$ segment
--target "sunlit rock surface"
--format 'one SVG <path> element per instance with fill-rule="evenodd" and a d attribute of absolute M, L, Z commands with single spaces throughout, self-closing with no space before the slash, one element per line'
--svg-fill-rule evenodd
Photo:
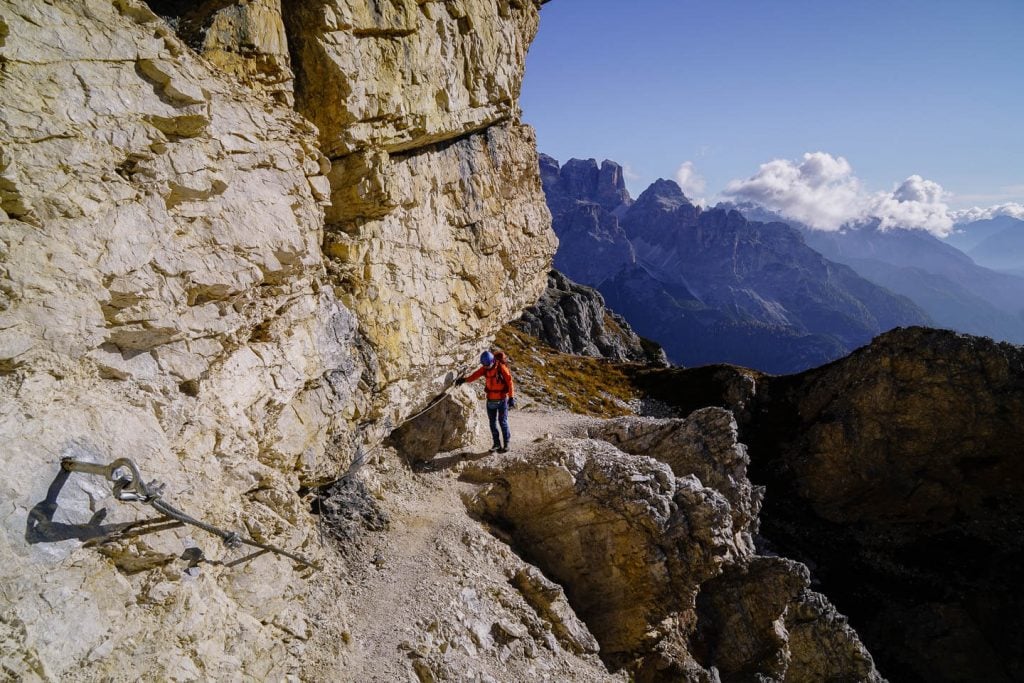
<path fill-rule="evenodd" d="M 601 657 L 614 670 L 623 668 L 642 681 L 751 681 L 882 680 L 860 640 L 822 596 L 809 591 L 809 569 L 793 560 L 757 555 L 752 541 L 760 494 L 745 477 L 746 455 L 729 412 L 713 407 L 683 421 L 623 418 L 586 427 L 586 432 L 601 439 L 562 439 L 544 443 L 533 454 L 466 470 L 468 479 L 490 483 L 470 505 L 485 519 L 506 529 L 518 551 L 564 587 L 568 600 L 601 645 Z"/>
<path fill-rule="evenodd" d="M 343 678 L 345 606 L 322 598 L 306 567 L 273 553 L 227 567 L 242 556 L 193 526 L 132 535 L 117 525 L 155 515 L 149 507 L 112 500 L 110 484 L 93 475 L 60 473 L 61 457 L 104 463 L 132 457 L 146 478 L 164 482 L 166 500 L 204 521 L 328 564 L 336 560 L 320 543 L 301 488 L 337 477 L 359 444 L 373 445 L 435 395 L 497 329 L 542 291 L 555 242 L 540 192 L 532 132 L 518 123 L 517 97 L 525 50 L 538 24 L 534 3 L 391 3 L 395 16 L 373 17 L 374 3 L 182 2 L 125 0 L 54 3 L 8 0 L 0 5 L 0 348 L 0 437 L 4 444 L 0 546 L 4 667 L 22 678 L 284 679 L 289 676 Z M 413 18 L 406 47 L 394 50 L 392 23 Z"/>

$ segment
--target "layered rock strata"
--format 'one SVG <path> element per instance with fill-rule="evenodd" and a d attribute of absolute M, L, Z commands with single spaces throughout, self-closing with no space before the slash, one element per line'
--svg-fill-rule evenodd
<path fill-rule="evenodd" d="M 601 657 L 614 668 L 625 668 L 641 681 L 818 681 L 823 672 L 840 680 L 879 681 L 870 657 L 852 631 L 821 596 L 809 591 L 809 573 L 805 566 L 783 558 L 757 556 L 752 541 L 760 498 L 745 476 L 746 455 L 736 439 L 736 425 L 726 410 L 710 409 L 686 421 L 627 418 L 589 428 L 589 433 L 609 440 L 569 439 L 546 442 L 534 453 L 497 464 L 466 469 L 465 477 L 489 484 L 470 504 L 480 515 L 509 532 L 517 548 L 565 588 L 569 601 L 601 645 Z M 649 448 L 672 465 L 646 455 L 627 455 L 608 441 L 638 450 Z"/>
<path fill-rule="evenodd" d="M 451 2 L 403 0 L 380 4 L 371 0 L 303 0 L 288 8 L 285 17 L 297 74 L 297 108 L 308 115 L 320 130 L 324 151 L 331 159 L 372 147 L 393 154 L 461 137 L 487 128 L 501 121 L 516 121 L 526 51 L 537 30 L 539 16 L 534 2 L 470 0 Z"/>
<path fill-rule="evenodd" d="M 148 4 L 153 11 L 164 17 L 186 43 L 218 69 L 232 76 L 253 91 L 267 93 L 278 103 L 290 107 L 294 106 L 294 77 L 282 13 L 282 0 L 249 0 L 245 2 L 224 2 L 210 1 L 194 3 L 177 0 L 151 0 Z"/>
<path fill-rule="evenodd" d="M 7 452 L 0 486 L 4 667 L 18 677 L 250 678 L 343 677 L 344 640 L 318 638 L 308 626 L 314 614 L 334 626 L 344 620 L 344 604 L 313 605 L 309 569 L 271 553 L 230 565 L 240 556 L 194 527 L 134 531 L 126 525 L 152 515 L 148 507 L 115 501 L 102 477 L 60 472 L 61 457 L 103 463 L 130 456 L 145 476 L 165 483 L 165 499 L 206 522 L 331 563 L 334 556 L 319 543 L 300 487 L 336 478 L 358 445 L 371 446 L 427 403 L 495 331 L 540 295 L 554 245 L 540 191 L 532 133 L 518 123 L 516 100 L 524 52 L 537 26 L 537 6 L 531 2 L 360 2 L 207 2 L 100 0 L 52 4 L 10 0 L 0 6 L 0 100 L 0 431 Z"/>
<path fill-rule="evenodd" d="M 365 1 L 307 1 L 290 6 L 284 17 L 294 61 L 297 109 L 318 126 L 321 150 L 331 159 L 330 183 L 331 203 L 326 212 L 325 254 L 340 297 L 361 321 L 361 330 L 377 355 L 375 372 L 364 377 L 377 391 L 376 410 L 396 422 L 411 398 L 426 400 L 424 379 L 433 380 L 478 352 L 479 344 L 530 303 L 544 286 L 544 273 L 556 244 L 540 188 L 533 131 L 519 124 L 518 98 L 526 50 L 536 31 L 538 16 L 535 4 L 507 1 L 416 2 L 407 0 L 386 5 Z"/>
<path fill-rule="evenodd" d="M 593 288 L 577 284 L 555 269 L 548 273 L 548 287 L 537 303 L 525 309 L 515 326 L 561 352 L 605 358 L 622 362 L 638 362 L 660 365 L 668 365 L 664 351 L 658 343 L 638 337 L 623 317 L 606 308 L 603 297 Z"/>

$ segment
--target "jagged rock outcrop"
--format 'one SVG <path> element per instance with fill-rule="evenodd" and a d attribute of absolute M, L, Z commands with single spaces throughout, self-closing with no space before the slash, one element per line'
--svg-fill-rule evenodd
<path fill-rule="evenodd" d="M 623 318 L 605 307 L 603 297 L 593 288 L 577 284 L 555 269 L 548 273 L 548 286 L 538 302 L 524 310 L 521 318 L 513 324 L 563 353 L 601 357 L 619 361 L 631 361 L 662 365 L 668 365 L 663 349 L 656 343 L 640 338 Z"/>
<path fill-rule="evenodd" d="M 812 564 L 820 590 L 844 613 L 874 655 L 882 674 L 903 681 L 1018 680 L 1024 657 L 1018 634 L 1023 630 L 1024 597 L 1018 577 L 1024 572 L 1024 505 L 1020 504 L 1024 470 L 1019 454 L 1024 434 L 1024 348 L 992 340 L 925 328 L 905 328 L 886 333 L 842 360 L 798 375 L 771 378 L 739 368 L 649 371 L 639 380 L 653 396 L 680 406 L 690 406 L 697 395 L 701 402 L 733 407 L 751 455 L 751 478 L 767 487 L 760 529 L 776 551 Z M 737 391 L 738 382 L 752 390 Z"/>
<path fill-rule="evenodd" d="M 605 159 L 599 167 L 595 159 L 571 159 L 561 166 L 558 161 L 546 154 L 539 154 L 541 177 L 546 196 L 550 196 L 550 205 L 555 213 L 559 214 L 581 202 L 590 202 L 609 212 L 622 211 L 633 203 L 625 186 L 623 169 L 618 163 Z"/>
<path fill-rule="evenodd" d="M 753 536 L 758 530 L 758 516 L 763 496 L 763 487 L 753 487 L 746 475 L 749 461 L 745 446 L 738 442 L 737 422 L 729 412 L 720 408 L 704 408 L 689 415 L 686 420 L 658 420 L 650 418 L 619 418 L 586 425 L 581 435 L 609 442 L 625 453 L 637 455 L 646 455 L 668 464 L 677 477 L 696 475 L 700 481 L 724 495 L 729 504 L 737 546 L 753 551 Z"/>
<path fill-rule="evenodd" d="M 548 579 L 535 567 L 529 565 L 519 570 L 512 578 L 512 582 L 538 614 L 552 625 L 552 631 L 565 647 L 579 653 L 598 653 L 599 645 L 594 637 L 572 609 L 568 602 L 562 587 Z"/>
<path fill-rule="evenodd" d="M 308 570 L 277 555 L 263 555 L 238 569 L 214 563 L 236 558 L 214 538 L 192 528 L 109 537 L 150 510 L 113 500 L 109 483 L 90 475 L 60 473 L 61 457 L 106 463 L 123 456 L 135 459 L 145 476 L 165 482 L 167 499 L 204 521 L 332 563 L 330 550 L 321 547 L 299 488 L 334 479 L 360 444 L 371 446 L 426 403 L 489 336 L 540 295 L 555 242 L 541 195 L 532 132 L 519 124 L 516 101 L 524 53 L 538 22 L 535 2 L 370 2 L 366 0 L 213 2 L 106 0 L 58 3 L 6 0 L 0 13 L 0 210 L 0 435 L 5 445 L 0 544 L 5 654 L 16 676 L 169 679 L 313 676 L 303 667 L 323 665 L 315 677 L 342 678 L 344 641 L 321 637 L 308 626 L 313 614 L 335 624 L 344 619 L 342 604 L 313 605 Z"/>
<path fill-rule="evenodd" d="M 588 428 L 588 432 L 637 449 L 648 445 L 672 462 L 672 466 L 645 455 L 627 455 L 604 440 L 568 439 L 546 442 L 533 454 L 465 470 L 465 477 L 490 484 L 469 504 L 480 514 L 509 532 L 517 549 L 565 588 L 569 601 L 600 643 L 602 658 L 614 668 L 626 668 L 639 681 L 811 681 L 825 671 L 841 680 L 881 681 L 866 650 L 840 617 L 817 595 L 809 591 L 809 574 L 805 566 L 782 558 L 757 556 L 752 543 L 758 505 L 758 496 L 744 476 L 745 456 L 736 439 L 736 426 L 728 412 L 715 407 L 685 421 L 630 418 Z M 787 621 L 798 635 L 790 638 Z"/>
<path fill-rule="evenodd" d="M 148 3 L 154 12 L 163 16 L 187 44 L 220 70 L 232 75 L 251 90 L 267 92 L 277 103 L 290 107 L 294 106 L 294 79 L 289 52 L 289 44 L 283 20 L 281 0 L 252 0 L 242 3 L 230 2 L 183 2 L 179 0 L 152 0 Z"/>
<path fill-rule="evenodd" d="M 700 408 L 712 406 L 727 408 L 734 414 L 741 425 L 747 425 L 761 382 L 766 376 L 756 370 L 728 365 L 712 365 L 698 368 L 645 369 L 635 374 L 634 381 L 647 396 L 671 404 L 680 410 L 680 414 L 688 414 Z"/>

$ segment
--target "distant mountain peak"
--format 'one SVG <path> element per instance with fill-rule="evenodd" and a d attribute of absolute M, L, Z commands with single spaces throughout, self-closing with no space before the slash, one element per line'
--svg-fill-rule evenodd
<path fill-rule="evenodd" d="M 623 167 L 612 160 L 605 160 L 598 166 L 596 159 L 570 159 L 560 166 L 558 161 L 546 154 L 539 154 L 542 181 L 548 194 L 553 193 L 573 198 L 578 201 L 589 201 L 597 204 L 607 211 L 614 211 L 619 207 L 632 205 L 632 200 L 625 186 Z"/>
<path fill-rule="evenodd" d="M 683 192 L 679 185 L 674 181 L 659 178 L 643 192 L 636 201 L 636 205 L 656 204 L 658 209 L 671 211 L 683 206 L 693 206 Z"/>
<path fill-rule="evenodd" d="M 894 325 L 927 323 L 928 317 L 916 306 L 856 276 L 851 269 L 830 262 L 807 246 L 799 231 L 781 222 L 751 222 L 731 205 L 707 211 L 691 203 L 677 182 L 659 178 L 633 202 L 608 209 L 608 190 L 624 189 L 620 165 L 606 161 L 599 167 L 595 160 L 571 160 L 559 169 L 547 157 L 541 157 L 542 177 L 555 231 L 561 239 L 554 265 L 576 281 L 596 287 L 642 334 L 659 339 L 674 358 L 685 363 L 736 362 L 771 372 L 792 372 L 832 360 Z"/>

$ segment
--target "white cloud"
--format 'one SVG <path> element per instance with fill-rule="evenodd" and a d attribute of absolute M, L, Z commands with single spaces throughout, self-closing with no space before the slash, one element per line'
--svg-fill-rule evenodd
<path fill-rule="evenodd" d="M 868 211 L 868 217 L 878 218 L 880 222 L 879 227 L 884 230 L 893 228 L 916 229 L 926 230 L 940 237 L 948 235 L 953 227 L 953 221 L 945 199 L 948 195 L 938 183 L 925 179 L 918 175 L 913 175 L 908 178 L 890 194 L 879 193 L 874 196 Z"/>
<path fill-rule="evenodd" d="M 705 191 L 706 187 L 706 181 L 704 177 L 698 173 L 694 164 L 692 161 L 686 161 L 679 166 L 675 173 L 675 179 L 677 183 L 688 198 L 695 199 Z"/>
<path fill-rule="evenodd" d="M 802 161 L 776 160 L 761 165 L 757 173 L 746 180 L 736 180 L 729 183 L 723 194 L 739 201 L 749 201 L 816 229 L 834 232 L 847 225 L 878 219 L 880 229 L 906 228 L 926 230 L 941 237 L 952 231 L 953 221 L 945 201 L 947 194 L 939 184 L 916 175 L 911 176 L 890 192 L 867 193 L 846 159 L 823 152 L 804 153 Z"/>
<path fill-rule="evenodd" d="M 802 163 L 779 159 L 761 165 L 755 175 L 745 180 L 734 180 L 728 184 L 723 194 L 739 201 L 750 201 L 817 229 L 834 231 L 862 216 L 861 191 L 860 184 L 846 159 L 822 152 L 804 153 Z"/>
<path fill-rule="evenodd" d="M 1024 205 L 1017 203 L 1005 203 L 998 205 L 986 208 L 977 207 L 953 212 L 951 215 L 955 223 L 960 224 L 981 220 L 991 219 L 1000 216 L 1009 216 L 1017 219 L 1024 220 Z"/>
<path fill-rule="evenodd" d="M 629 163 L 622 164 L 623 175 L 624 179 L 630 181 L 637 181 L 642 179 L 642 175 L 635 171 Z"/>

